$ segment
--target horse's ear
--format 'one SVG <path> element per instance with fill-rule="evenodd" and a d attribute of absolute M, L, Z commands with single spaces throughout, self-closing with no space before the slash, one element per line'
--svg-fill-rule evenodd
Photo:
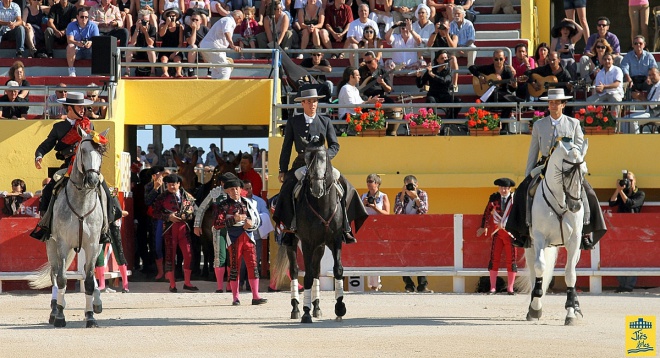
<path fill-rule="evenodd" d="M 588 141 L 588 139 L 584 139 L 584 141 L 582 147 L 581 153 L 583 158 L 585 157 L 589 146 Z"/>
<path fill-rule="evenodd" d="M 177 165 L 178 166 L 182 166 L 183 163 L 179 157 L 176 151 L 177 150 L 171 149 L 172 156 L 174 160 Z"/>
<path fill-rule="evenodd" d="M 226 163 L 225 162 L 222 156 L 219 152 L 219 150 L 213 149 L 213 152 L 216 159 L 216 161 L 218 164 L 217 168 L 222 166 Z"/>
<path fill-rule="evenodd" d="M 87 137 L 88 133 L 80 126 L 76 126 L 78 133 L 79 134 L 81 138 L 83 138 Z"/>
<path fill-rule="evenodd" d="M 558 142 L 558 146 L 563 152 L 565 156 L 568 156 L 569 152 L 567 147 L 565 146 L 568 144 L 564 144 L 567 142 L 559 141 Z"/>
<path fill-rule="evenodd" d="M 107 138 L 107 134 L 109 133 L 109 129 L 111 128 L 107 128 L 107 129 L 103 131 L 100 135 L 105 138 Z"/>
<path fill-rule="evenodd" d="M 240 163 L 242 159 L 242 151 L 239 151 L 237 155 L 235 157 L 232 163 L 231 163 L 235 169 Z"/>
<path fill-rule="evenodd" d="M 193 166 L 197 164 L 199 156 L 198 157 L 198 152 L 196 149 L 193 154 L 191 160 L 192 158 L 192 162 Z"/>

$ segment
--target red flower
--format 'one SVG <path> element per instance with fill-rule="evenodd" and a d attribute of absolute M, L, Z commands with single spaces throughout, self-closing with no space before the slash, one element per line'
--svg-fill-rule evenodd
<path fill-rule="evenodd" d="M 477 112 L 477 111 L 475 107 L 472 107 L 468 110 L 468 114 L 473 114 Z"/>
<path fill-rule="evenodd" d="M 375 108 L 378 109 L 382 107 L 382 103 L 380 102 L 376 102 L 375 104 Z"/>
<path fill-rule="evenodd" d="M 607 123 L 609 120 L 610 119 L 606 116 L 602 118 L 603 122 Z"/>
<path fill-rule="evenodd" d="M 592 124 L 594 120 L 593 117 L 589 116 L 587 116 L 585 120 L 586 123 L 588 124 Z"/>
<path fill-rule="evenodd" d="M 360 117 L 361 120 L 366 120 L 364 119 L 368 118 L 368 113 L 362 113 Z"/>
<path fill-rule="evenodd" d="M 470 119 L 469 121 L 468 119 L 468 126 L 470 127 L 474 127 L 476 126 L 476 122 L 474 120 Z"/>
<path fill-rule="evenodd" d="M 483 102 L 479 99 L 476 99 L 475 103 L 479 104 Z"/>
<path fill-rule="evenodd" d="M 362 108 L 360 107 L 356 107 L 355 110 L 355 112 L 359 114 L 360 113 L 362 113 Z"/>

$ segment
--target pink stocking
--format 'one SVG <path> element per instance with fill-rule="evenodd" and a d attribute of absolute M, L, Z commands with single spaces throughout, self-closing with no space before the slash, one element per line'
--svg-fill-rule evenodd
<path fill-rule="evenodd" d="M 498 271 L 492 270 L 490 272 L 489 270 L 490 276 L 490 292 L 496 292 L 496 285 L 498 273 Z"/>
<path fill-rule="evenodd" d="M 254 301 L 260 299 L 259 292 L 258 293 L 259 287 L 259 279 L 257 278 L 253 278 L 255 279 L 248 279 L 248 281 L 250 285 Z"/>
<path fill-rule="evenodd" d="M 99 290 L 101 290 L 105 289 L 105 267 L 101 266 L 103 267 L 95 267 L 96 277 L 98 281 L 98 286 Z"/>
<path fill-rule="evenodd" d="M 128 288 L 127 268 L 127 266 L 125 265 L 120 265 L 119 268 L 120 273 L 122 280 L 123 288 L 127 290 Z"/>
<path fill-rule="evenodd" d="M 224 288 L 224 279 L 225 267 L 217 267 L 213 269 L 215 272 L 218 290 L 223 290 Z"/>
<path fill-rule="evenodd" d="M 233 298 L 233 302 L 238 301 L 239 299 L 238 281 L 237 280 L 235 281 L 230 281 L 229 284 L 231 288 Z"/>
<path fill-rule="evenodd" d="M 516 274 L 516 272 L 508 272 L 508 284 L 507 291 L 510 292 L 514 292 L 514 286 Z"/>

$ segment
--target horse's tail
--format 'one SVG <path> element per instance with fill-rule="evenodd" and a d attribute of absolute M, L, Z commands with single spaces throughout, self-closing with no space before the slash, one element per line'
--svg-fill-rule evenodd
<path fill-rule="evenodd" d="M 49 261 L 39 268 L 37 272 L 34 276 L 29 279 L 29 286 L 33 289 L 40 289 L 52 286 L 53 285 L 52 272 L 52 267 Z M 69 268 L 75 256 L 75 252 L 72 249 L 68 254 L 64 268 L 65 272 Z"/>
<path fill-rule="evenodd" d="M 275 288 L 279 288 L 281 284 L 285 282 L 290 269 L 289 260 L 287 254 L 287 249 L 285 245 L 281 245 L 283 246 L 279 246 L 274 265 L 272 268 L 274 271 L 275 278 L 274 283 Z"/>

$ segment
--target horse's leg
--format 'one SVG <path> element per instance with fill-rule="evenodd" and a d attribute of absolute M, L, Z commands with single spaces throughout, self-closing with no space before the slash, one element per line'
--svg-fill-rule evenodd
<path fill-rule="evenodd" d="M 565 325 L 576 325 L 577 314 L 583 315 L 580 308 L 575 286 L 577 277 L 575 268 L 580 258 L 581 251 L 579 249 L 581 234 L 581 230 L 573 234 L 566 246 L 567 254 L 567 259 L 565 269 L 565 280 L 567 288 L 567 300 L 565 304 L 565 309 L 568 311 L 565 319 Z"/>
<path fill-rule="evenodd" d="M 536 248 L 538 246 L 534 241 L 531 247 L 525 249 L 526 264 L 528 268 L 530 277 L 530 281 L 532 289 L 531 294 L 531 298 L 526 319 L 529 321 L 538 320 L 542 314 L 542 306 L 540 298 L 543 294 L 542 286 L 543 282 L 542 271 L 539 275 L 537 268 L 537 259 L 539 254 Z"/>
<path fill-rule="evenodd" d="M 312 317 L 310 313 L 312 306 L 312 287 L 315 279 L 319 278 L 320 262 L 325 249 L 325 245 L 320 245 L 317 247 L 311 247 L 311 245 L 306 245 L 303 241 L 303 253 L 305 265 L 304 288 L 305 288 L 303 300 L 303 315 L 301 321 L 303 323 L 312 323 Z"/>
<path fill-rule="evenodd" d="M 57 298 L 57 312 L 53 323 L 55 327 L 66 327 L 66 322 L 65 317 L 63 312 L 66 305 L 64 296 L 66 291 L 66 285 L 67 281 L 66 274 L 66 262 L 67 252 L 59 247 L 54 249 L 57 250 L 57 255 L 52 257 L 56 257 L 58 258 L 52 261 L 57 262 L 52 267 L 52 271 L 55 275 L 58 289 Z M 52 239 L 48 241 L 55 241 Z M 57 246 L 57 243 L 53 244 Z"/>
<path fill-rule="evenodd" d="M 340 238 L 335 241 L 335 245 L 333 245 L 332 251 L 334 263 L 333 268 L 333 275 L 335 282 L 335 297 L 336 301 L 335 308 L 336 320 L 341 321 L 343 316 L 346 314 L 346 307 L 343 301 L 344 291 L 343 282 L 343 266 L 341 260 L 341 254 L 342 244 Z"/>
<path fill-rule="evenodd" d="M 314 318 L 318 318 L 322 317 L 322 312 L 319 306 L 320 298 L 320 282 L 319 278 L 314 278 L 313 282 L 311 296 L 312 294 L 312 303 L 313 307 L 312 314 Z"/>
<path fill-rule="evenodd" d="M 299 305 L 300 301 L 298 286 L 298 276 L 297 253 L 297 243 L 298 239 L 294 239 L 294 245 L 290 246 L 284 246 L 279 249 L 281 250 L 286 249 L 289 262 L 289 268 L 291 280 L 290 289 L 291 287 L 291 304 L 292 306 L 291 319 L 299 319 L 300 317 Z"/>
<path fill-rule="evenodd" d="M 85 309 L 86 328 L 97 328 L 98 325 L 94 317 L 94 313 L 101 313 L 102 309 L 102 304 L 100 300 L 100 293 L 94 275 L 94 269 L 95 263 L 100 252 L 99 244 L 95 243 L 90 243 L 85 246 L 86 262 L 84 267 L 85 275 L 84 283 L 86 304 Z"/>

